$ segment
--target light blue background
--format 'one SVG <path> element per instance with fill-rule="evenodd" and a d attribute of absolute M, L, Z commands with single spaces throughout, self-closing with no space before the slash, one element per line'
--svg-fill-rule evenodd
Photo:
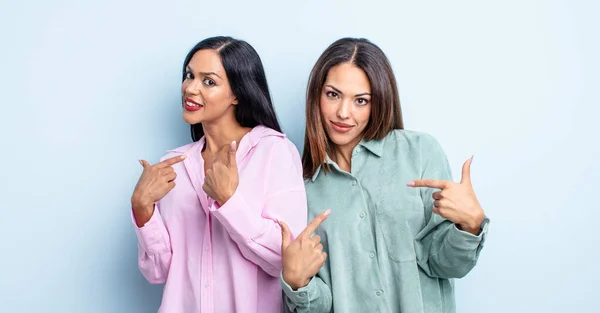
<path fill-rule="evenodd" d="M 597 287 L 600 280 L 597 221 L 599 182 L 599 80 L 598 1 L 360 1 L 131 1 L 3 0 L 0 7 L 0 131 L 2 152 L 0 158 L 0 312 L 155 312 L 160 302 L 161 287 L 148 285 L 137 270 L 135 237 L 129 217 L 129 198 L 141 169 L 136 159 L 143 157 L 154 163 L 168 149 L 190 142 L 188 128 L 180 118 L 179 93 L 182 61 L 189 48 L 207 36 L 225 34 L 245 39 L 257 49 L 264 62 L 277 111 L 287 134 L 302 149 L 305 86 L 309 70 L 325 47 L 341 36 L 365 36 L 385 50 L 396 70 L 407 129 L 427 131 L 439 139 L 448 155 L 458 181 L 462 162 L 475 153 L 472 174 L 478 197 L 494 223 L 478 266 L 468 277 L 457 282 L 458 312 L 597 312 Z"/>

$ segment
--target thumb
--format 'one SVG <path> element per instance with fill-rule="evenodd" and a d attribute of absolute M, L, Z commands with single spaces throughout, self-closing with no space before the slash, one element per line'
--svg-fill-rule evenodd
<path fill-rule="evenodd" d="M 470 184 L 471 182 L 470 171 L 470 167 L 473 159 L 473 155 L 471 158 L 466 161 L 463 165 L 462 170 L 462 175 L 460 183 L 463 184 Z"/>
<path fill-rule="evenodd" d="M 228 164 L 230 168 L 237 168 L 236 154 L 237 150 L 237 146 L 236 141 L 233 141 L 230 145 L 228 155 Z"/>
<path fill-rule="evenodd" d="M 291 237 L 290 230 L 286 223 L 279 221 L 280 227 L 281 225 L 282 243 L 282 253 L 284 252 L 291 243 Z"/>
<path fill-rule="evenodd" d="M 139 160 L 140 164 L 144 167 L 142 168 L 145 168 L 152 166 L 145 160 Z"/>

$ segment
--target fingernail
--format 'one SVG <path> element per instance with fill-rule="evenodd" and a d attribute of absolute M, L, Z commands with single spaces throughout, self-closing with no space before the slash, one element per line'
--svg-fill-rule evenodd
<path fill-rule="evenodd" d="M 232 141 L 232 147 L 235 149 L 237 145 L 236 141 Z"/>
<path fill-rule="evenodd" d="M 332 210 L 328 209 L 323 213 L 325 217 L 326 216 L 329 216 L 331 212 L 331 211 Z"/>
<path fill-rule="evenodd" d="M 410 182 L 405 185 L 410 186 L 415 186 L 415 182 L 413 181 Z"/>

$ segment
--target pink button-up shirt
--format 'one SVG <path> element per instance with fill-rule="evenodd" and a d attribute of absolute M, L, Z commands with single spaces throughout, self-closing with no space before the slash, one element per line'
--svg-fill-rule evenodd
<path fill-rule="evenodd" d="M 173 166 L 177 174 L 176 187 L 157 203 L 152 217 L 142 228 L 135 227 L 139 244 L 139 267 L 144 277 L 151 283 L 165 283 L 160 313 L 210 313 L 214 312 L 235 313 L 266 313 L 283 311 L 282 291 L 280 286 L 281 256 L 281 232 L 278 220 L 286 221 L 295 237 L 306 226 L 307 206 L 301 163 L 298 150 L 283 134 L 262 126 L 257 126 L 240 141 L 236 157 L 239 173 L 239 185 L 234 195 L 221 207 L 202 190 L 204 179 L 204 164 L 201 154 L 205 139 L 170 151 L 163 159 L 182 154 L 188 155 L 185 160 Z"/>

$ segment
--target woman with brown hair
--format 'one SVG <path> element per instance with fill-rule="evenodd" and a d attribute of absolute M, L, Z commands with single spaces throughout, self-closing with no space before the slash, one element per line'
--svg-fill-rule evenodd
<path fill-rule="evenodd" d="M 388 59 L 378 46 L 364 39 L 343 38 L 335 42 L 324 51 L 311 72 L 307 93 L 305 145 L 302 160 L 308 203 L 308 218 L 313 222 L 292 242 L 286 222 L 281 220 L 282 230 L 283 268 L 281 278 L 288 309 L 294 312 L 455 312 L 454 287 L 452 279 L 465 276 L 476 264 L 483 244 L 488 222 L 473 190 L 470 179 L 471 157 L 463 166 L 461 182 L 454 182 L 446 156 L 439 143 L 429 134 L 404 130 L 396 80 Z"/>

